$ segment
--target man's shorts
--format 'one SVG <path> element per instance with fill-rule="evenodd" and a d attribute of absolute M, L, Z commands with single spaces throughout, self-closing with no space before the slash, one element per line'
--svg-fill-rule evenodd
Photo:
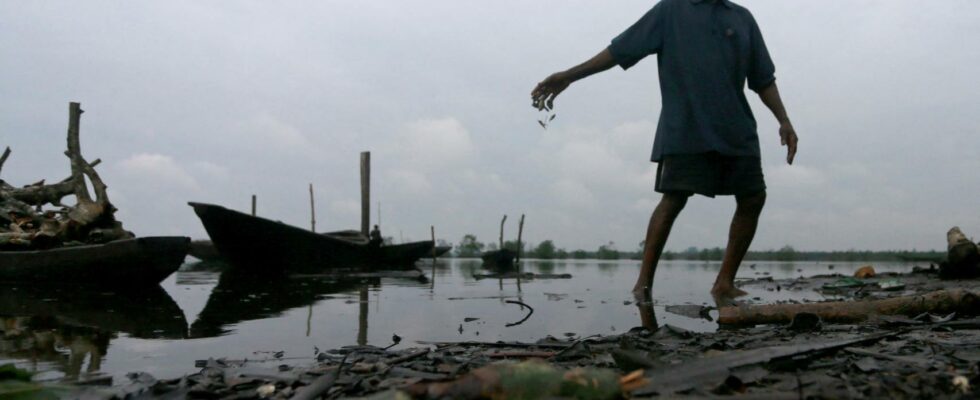
<path fill-rule="evenodd" d="M 698 194 L 710 197 L 721 195 L 732 195 L 741 196 L 758 194 L 766 189 L 759 157 L 745 156 L 728 156 L 715 152 L 685 155 L 665 155 L 658 165 L 655 191 L 662 193 L 675 193 Z"/>

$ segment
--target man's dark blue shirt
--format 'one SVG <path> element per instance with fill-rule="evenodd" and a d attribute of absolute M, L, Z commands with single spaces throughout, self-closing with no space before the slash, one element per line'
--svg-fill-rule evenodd
<path fill-rule="evenodd" d="M 662 0 L 637 22 L 613 40 L 608 49 L 621 67 L 626 70 L 648 55 L 657 54 L 663 104 L 651 159 L 659 163 L 665 155 L 702 153 L 715 151 L 730 156 L 760 156 L 756 122 L 745 96 L 744 85 L 757 92 L 775 82 L 775 69 L 757 24 L 748 10 L 727 0 Z"/>

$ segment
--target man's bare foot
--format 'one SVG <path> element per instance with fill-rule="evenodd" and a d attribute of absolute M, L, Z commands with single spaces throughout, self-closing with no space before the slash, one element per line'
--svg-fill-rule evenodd
<path fill-rule="evenodd" d="M 748 294 L 747 292 L 736 287 L 732 284 L 728 284 L 716 283 L 712 289 L 711 293 L 715 298 L 734 299 L 738 297 L 744 296 Z"/>

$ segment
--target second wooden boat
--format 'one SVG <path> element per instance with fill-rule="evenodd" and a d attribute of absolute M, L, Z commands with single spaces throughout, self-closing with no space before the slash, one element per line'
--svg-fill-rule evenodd
<path fill-rule="evenodd" d="M 260 217 L 250 215 L 215 205 L 200 203 L 189 203 L 202 222 L 218 252 L 235 267 L 273 272 L 313 272 L 339 268 L 391 268 L 409 266 L 432 251 L 433 241 L 424 241 L 397 245 L 373 246 L 357 235 L 322 234 Z"/>

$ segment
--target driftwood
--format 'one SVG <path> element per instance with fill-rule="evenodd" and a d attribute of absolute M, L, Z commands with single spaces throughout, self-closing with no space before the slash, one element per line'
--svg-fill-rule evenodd
<path fill-rule="evenodd" d="M 874 315 L 905 315 L 912 316 L 924 313 L 944 314 L 953 312 L 964 313 L 975 313 L 980 310 L 980 293 L 962 289 L 942 290 L 914 296 L 907 296 L 869 301 L 849 301 L 796 304 L 784 304 L 722 307 L 719 311 L 718 323 L 724 325 L 743 325 L 789 323 L 798 313 L 809 313 L 817 315 L 824 321 L 846 323 L 863 321 Z"/>
<path fill-rule="evenodd" d="M 53 184 L 45 184 L 44 180 L 19 188 L 0 180 L 0 249 L 34 249 L 55 247 L 67 242 L 102 243 L 114 240 L 133 237 L 114 217 L 115 208 L 110 201 L 107 192 L 107 187 L 94 167 L 101 161 L 87 162 L 82 155 L 80 144 L 80 117 L 83 112 L 78 102 L 69 104 L 69 125 L 67 133 L 67 150 L 64 154 L 69 158 L 71 175 L 67 178 Z M 68 196 L 75 196 L 76 204 L 67 207 L 61 200 Z M 0 169 L 11 153 L 8 147 L 0 158 Z M 95 196 L 88 191 L 90 183 Z"/>

